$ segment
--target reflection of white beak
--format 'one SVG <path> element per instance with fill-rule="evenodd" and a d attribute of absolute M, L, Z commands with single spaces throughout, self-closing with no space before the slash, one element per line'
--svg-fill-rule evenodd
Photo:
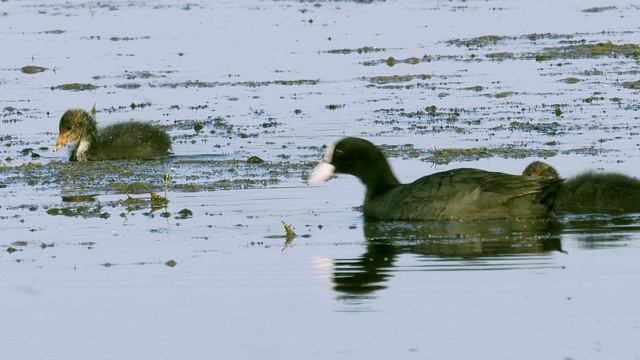
<path fill-rule="evenodd" d="M 316 274 L 317 278 L 327 279 L 331 279 L 333 271 L 334 266 L 334 262 L 332 258 L 321 256 L 314 256 L 312 259 L 312 265 Z"/>
<path fill-rule="evenodd" d="M 335 170 L 335 166 L 323 161 L 318 165 L 317 165 L 312 173 L 307 180 L 309 184 L 318 184 L 326 181 L 334 174 Z"/>

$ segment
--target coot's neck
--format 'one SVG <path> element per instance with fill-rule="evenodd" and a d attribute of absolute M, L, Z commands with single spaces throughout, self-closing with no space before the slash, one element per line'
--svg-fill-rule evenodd
<path fill-rule="evenodd" d="M 361 176 L 360 178 L 367 188 L 366 197 L 368 199 L 381 195 L 393 188 L 401 184 L 393 173 L 387 161 L 386 160 L 377 166 Z"/>

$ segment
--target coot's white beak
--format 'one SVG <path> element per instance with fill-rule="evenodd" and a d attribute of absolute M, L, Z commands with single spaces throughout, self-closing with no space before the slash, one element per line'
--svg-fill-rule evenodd
<path fill-rule="evenodd" d="M 313 172 L 306 181 L 311 184 L 319 184 L 328 180 L 334 174 L 335 170 L 335 166 L 330 164 L 333 156 L 335 145 L 330 145 L 327 149 L 323 162 L 316 166 Z"/>
<path fill-rule="evenodd" d="M 319 184 L 328 180 L 334 174 L 335 170 L 335 166 L 323 161 L 318 165 L 315 168 L 313 172 L 309 177 L 307 181 L 311 184 Z"/>

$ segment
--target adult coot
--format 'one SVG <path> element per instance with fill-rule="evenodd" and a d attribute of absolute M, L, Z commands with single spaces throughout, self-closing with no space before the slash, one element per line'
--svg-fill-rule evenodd
<path fill-rule="evenodd" d="M 615 212 L 640 212 L 640 180 L 620 173 L 611 172 L 603 173 L 587 171 L 573 177 L 566 179 L 559 191 L 555 206 L 555 210 L 559 212 L 580 213 Z M 524 176 L 548 178 L 560 178 L 559 174 L 555 168 L 548 164 L 540 161 L 534 161 L 523 172 Z"/>
<path fill-rule="evenodd" d="M 59 134 L 55 150 L 57 151 L 70 142 L 77 143 L 71 152 L 70 161 L 90 161 L 147 158 L 171 154 L 171 141 L 169 135 L 164 131 L 153 125 L 136 121 L 123 122 L 103 127 L 98 130 L 95 118 L 95 106 L 91 114 L 82 109 L 72 109 L 65 112 L 59 123 Z"/>
<path fill-rule="evenodd" d="M 553 208 L 557 191 L 562 183 L 562 179 L 548 179 L 527 177 L 467 168 L 446 171 L 423 177 L 409 184 L 401 184 L 394 175 L 383 153 L 369 141 L 363 139 L 350 137 L 342 140 L 329 148 L 323 162 L 317 166 L 308 180 L 312 184 L 328 180 L 333 173 L 344 173 L 353 175 L 359 178 L 367 188 L 363 209 L 365 217 L 386 220 L 482 219 L 521 218 L 543 217 L 549 215 Z"/>

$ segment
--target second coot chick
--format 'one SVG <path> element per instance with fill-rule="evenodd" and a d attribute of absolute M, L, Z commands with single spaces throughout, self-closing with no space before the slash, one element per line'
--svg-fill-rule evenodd
<path fill-rule="evenodd" d="M 559 192 L 555 208 L 557 212 L 582 213 L 613 212 L 640 212 L 640 180 L 620 173 L 600 173 L 592 171 L 587 171 L 573 177 L 566 179 Z M 524 170 L 523 175 L 528 176 L 548 178 L 560 178 L 559 174 L 555 168 L 548 164 L 540 161 L 534 161 Z"/>
<path fill-rule="evenodd" d="M 409 184 L 401 184 L 393 173 L 387 160 L 381 151 L 369 141 L 363 139 L 350 137 L 342 140 L 329 148 L 323 162 L 318 165 L 309 179 L 310 184 L 328 180 L 333 173 L 344 173 L 353 175 L 359 178 L 367 188 L 363 208 L 364 216 L 384 220 L 482 219 L 531 218 L 548 216 L 552 211 L 558 189 L 562 183 L 562 179 L 551 179 L 533 178 L 468 168 L 446 171 L 423 177 Z"/>
<path fill-rule="evenodd" d="M 82 109 L 72 109 L 65 112 L 60 121 L 59 128 L 59 134 L 55 150 L 57 151 L 70 142 L 76 144 L 71 153 L 69 161 L 90 161 L 132 159 L 141 159 L 167 155 L 171 154 L 171 139 L 166 132 L 151 124 L 135 121 L 123 122 L 98 128 L 94 115 L 95 109 L 93 115 Z"/>

